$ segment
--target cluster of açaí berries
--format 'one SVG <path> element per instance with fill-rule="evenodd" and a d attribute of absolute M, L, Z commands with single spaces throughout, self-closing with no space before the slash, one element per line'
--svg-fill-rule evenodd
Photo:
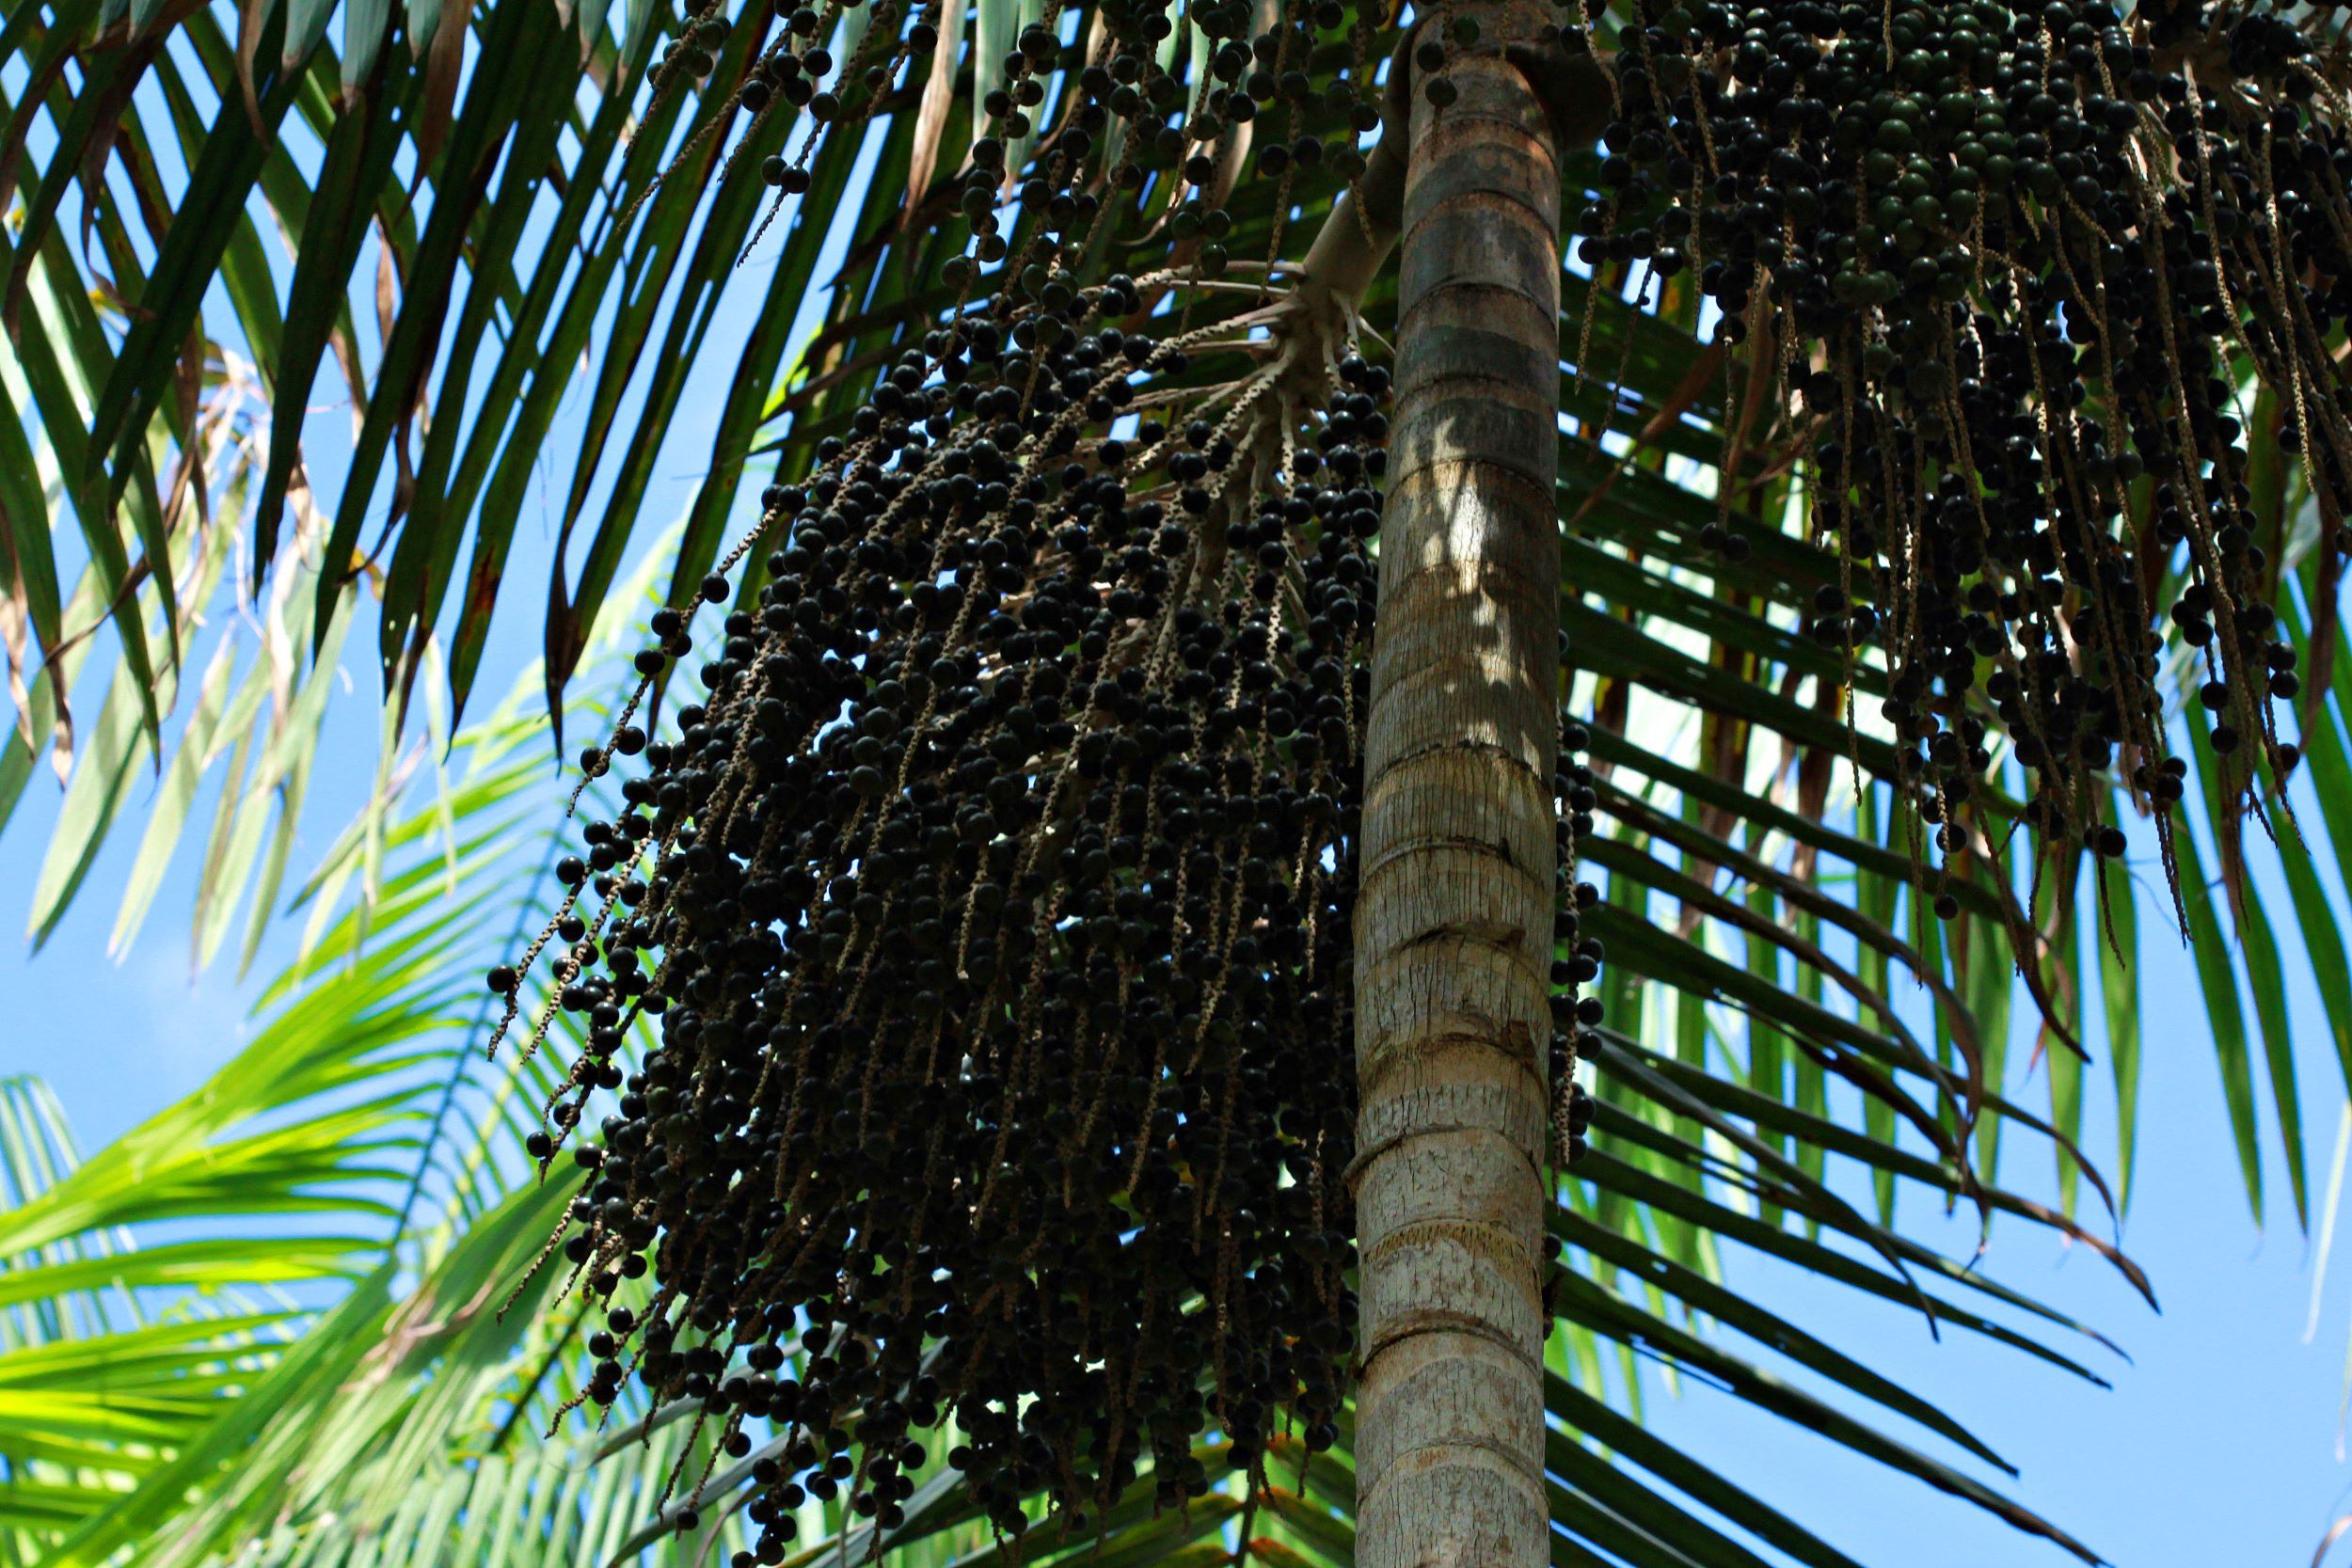
<path fill-rule="evenodd" d="M 1672 276 L 1695 264 L 1729 341 L 1751 343 L 1810 431 L 1815 518 L 1848 561 L 1848 581 L 1820 590 L 1811 628 L 1829 646 L 1883 645 L 1893 679 L 1883 707 L 1945 850 L 1961 849 L 1992 753 L 1967 694 L 1978 680 L 2037 784 L 2027 813 L 2036 831 L 2111 856 L 2123 850 L 2105 772 L 2155 811 L 2170 862 L 2169 806 L 2184 793 L 2185 763 L 2168 753 L 2155 616 L 2167 611 L 2203 658 L 2206 735 L 2245 805 L 2260 757 L 2281 772 L 2297 760 L 2272 705 L 2297 693 L 2296 656 L 2269 606 L 2278 564 L 2249 481 L 2252 441 L 2234 381 L 2250 372 L 2282 451 L 2301 452 L 2337 551 L 2352 480 L 2352 399 L 2340 351 L 2352 300 L 2352 156 L 2342 60 L 2273 9 L 2156 6 L 2124 15 L 2104 0 L 1639 2 L 1618 33 L 1618 113 L 1606 133 L 1601 193 L 1582 220 L 1585 256 Z"/>

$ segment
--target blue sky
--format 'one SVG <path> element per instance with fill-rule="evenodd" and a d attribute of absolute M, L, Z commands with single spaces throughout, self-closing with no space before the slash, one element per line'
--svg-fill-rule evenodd
<path fill-rule="evenodd" d="M 2310 1245 L 2296 1227 L 2265 1101 L 2271 1211 L 2266 1230 L 2250 1220 L 2192 973 L 2152 909 L 2141 918 L 2147 1050 L 2137 1194 L 2122 1243 L 2152 1275 L 2165 1311 L 2154 1315 L 2104 1261 L 2041 1230 L 2010 1224 L 1994 1229 L 1984 1266 L 2003 1280 L 2079 1316 L 2113 1338 L 2131 1360 L 2084 1346 L 2083 1356 L 2115 1385 L 2101 1390 L 2014 1354 L 1952 1334 L 1935 1343 L 1918 1316 L 1831 1289 L 1744 1255 L 1732 1259 L 1734 1282 L 1957 1416 L 2019 1467 L 2013 1493 L 2126 1568 L 2306 1563 L 2333 1517 L 2352 1507 L 2352 1469 L 2337 1457 L 2338 1408 L 2352 1313 L 2352 1263 L 2341 1260 L 2312 1340 L 2305 1339 L 2312 1279 Z M 183 926 L 193 899 L 194 851 L 183 845 L 145 930 L 119 963 L 106 957 L 106 937 L 137 839 L 118 832 L 75 907 L 38 957 L 21 941 L 0 942 L 0 1071 L 42 1074 L 62 1098 L 87 1145 L 105 1140 L 197 1085 L 244 1040 L 254 983 L 239 981 L 230 961 L 192 974 Z M 1862 1562 L 1892 1568 L 2030 1568 L 2072 1560 L 1961 1504 L 1693 1385 L 1673 1394 L 1652 1380 L 1646 1409 L 1655 1426 L 1730 1477 L 1777 1501 Z M 359 638 L 345 661 L 352 694 L 332 706 L 296 868 L 316 857 L 370 788 L 375 761 L 374 671 Z M 527 508 L 475 704 L 482 713 L 533 654 L 555 522 Z M 2292 974 L 2296 1047 L 2316 1181 L 2323 1181 L 2342 1096 L 2314 988 L 2345 981 L 2304 971 Z M 0 840 L 0 927 L 19 931 L 59 796 L 44 768 Z M 689 401 L 665 451 L 644 529 L 685 504 L 709 445 L 716 398 Z M 2019 1138 L 2004 1148 L 2004 1180 L 2041 1196 L 2055 1190 L 2045 1150 Z M 2111 1148 L 2112 1105 L 2103 1060 L 2089 1073 L 2092 1149 Z M 765 285 L 756 263 L 737 275 L 715 335 L 722 341 Z M 1963 1254 L 1975 1243 L 1972 1220 L 1939 1226 L 1917 1207 L 1906 1212 L 1913 1229 Z M 253 967 L 258 981 L 292 952 L 300 923 L 280 921 Z M 348 415 L 326 406 L 313 414 L 322 473 Z M 2045 1098 L 2015 1050 L 2011 1084 L 2030 1104 Z M 126 819 L 135 825 L 154 785 L 142 779 Z M 577 431 L 577 411 L 553 435 L 558 448 Z"/>

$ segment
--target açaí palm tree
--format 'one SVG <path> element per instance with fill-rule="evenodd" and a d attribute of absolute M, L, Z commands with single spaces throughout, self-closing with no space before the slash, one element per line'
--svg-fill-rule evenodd
<path fill-rule="evenodd" d="M 1966 4 L 1436 8 L 931 0 L 608 15 L 548 1 L 224 7 L 20 3 L 0 19 L 9 63 L 0 588 L 17 721 L 0 773 L 11 812 L 45 751 L 67 787 L 32 920 L 50 933 L 150 768 L 163 777 L 116 937 L 136 931 L 208 773 L 227 761 L 196 923 L 208 959 L 246 906 L 248 960 L 278 911 L 333 662 L 371 596 L 389 706 L 378 789 L 293 905 L 316 913 L 255 1043 L 203 1093 L 81 1165 L 37 1086 L 9 1089 L 0 1521 L 23 1561 L 669 1557 L 952 1559 L 1019 1534 L 1025 1555 L 1194 1562 L 1846 1562 L 1833 1547 L 1629 1419 L 1597 1347 L 1655 1355 L 2091 1556 L 1980 1483 L 1723 1351 L 1707 1319 L 1989 1460 L 1955 1421 L 1726 1285 L 1716 1249 L 1734 1242 L 2072 1367 L 1964 1296 L 2060 1320 L 1896 1229 L 1899 1185 L 2099 1243 L 2074 1224 L 2089 986 L 2127 1109 L 2139 1071 L 2135 904 L 2121 857 L 2148 847 L 2197 960 L 2252 1196 L 2260 1201 L 2241 965 L 2304 1212 L 2280 950 L 2241 851 L 2249 815 L 2268 825 L 2311 959 L 2344 961 L 2311 848 L 2350 843 L 2334 620 L 2352 437 L 2339 355 L 2352 260 L 2338 40 L 2273 13 Z M 584 852 L 561 855 L 547 933 L 490 900 L 531 777 L 516 705 L 461 746 L 475 770 L 412 809 L 401 739 L 420 690 L 433 759 L 473 685 L 535 469 L 568 457 L 540 674 L 560 736 L 566 684 L 639 608 L 612 590 L 667 435 L 697 396 L 722 400 L 660 610 L 581 758 Z M 358 1233 L 132 1243 L 136 1224 L 317 1210 Z M 2012 976 L 2039 1015 L 2050 1120 L 2004 1096 Z M 314 486 L 308 409 L 331 358 L 356 416 L 341 479 Z M 2006 1125 L 2055 1143 L 2062 1211 L 1994 1183 Z M 736 277 L 767 279 L 733 367 L 700 372 Z M 483 1008 L 450 990 L 479 953 L 529 951 Z M 696 690 L 676 673 L 702 602 L 731 604 Z M 100 627 L 119 646 L 94 721 L 72 699 Z M 1831 1152 L 1870 1170 L 1876 1220 L 1824 1180 Z M 538 1456 L 605 1410 L 597 1464 Z M 772 451 L 774 483 L 739 507 L 747 463 Z M 1321 1341 L 1337 1305 L 1355 1309 L 1353 1354 Z"/>

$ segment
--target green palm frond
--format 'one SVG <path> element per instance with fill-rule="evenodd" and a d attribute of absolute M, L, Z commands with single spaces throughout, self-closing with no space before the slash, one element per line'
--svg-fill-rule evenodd
<path fill-rule="evenodd" d="M 0 1458 L 11 1480 L 0 1500 L 10 1528 L 43 1537 L 114 1506 L 125 1485 L 149 1475 L 213 1426 L 224 1402 L 243 1403 L 287 1353 L 306 1314 L 290 1291 L 365 1275 L 379 1253 L 386 1206 L 376 1192 L 405 1169 L 421 1118 L 399 1085 L 453 1042 L 434 1039 L 451 1000 L 437 951 L 416 942 L 275 1013 L 248 1045 L 204 1086 L 74 1166 L 52 1159 L 42 1182 L 0 1214 L 0 1290 L 23 1336 L 0 1360 Z M 39 1169 L 39 1145 L 24 1118 L 10 1118 L 10 1164 Z M 199 1226 L 202 1235 L 129 1245 L 143 1229 Z M 42 1097 L 20 1087 L 18 1104 Z"/>
<path fill-rule="evenodd" d="M 642 74 L 666 19 L 645 5 L 612 16 L 536 0 L 438 17 L 442 7 L 260 2 L 244 8 L 242 40 L 211 9 L 88 4 L 0 9 L 0 55 L 31 62 L 34 92 L 0 107 L 15 159 L 0 204 L 16 212 L 0 242 L 9 341 L 0 347 L 1 586 L 17 722 L 0 760 L 0 823 L 47 755 L 70 795 L 34 903 L 32 932 L 44 938 L 75 893 L 142 768 L 168 772 L 115 935 L 119 946 L 137 928 L 201 780 L 225 768 L 235 797 L 208 848 L 199 954 L 217 952 L 248 889 L 255 912 L 275 903 L 331 667 L 371 599 L 386 687 L 405 698 L 425 669 L 453 719 L 468 705 L 518 519 L 536 490 L 543 442 L 586 354 L 603 364 L 564 503 L 559 550 L 590 537 L 580 579 L 555 581 L 546 613 L 551 692 L 564 689 L 638 526 L 654 460 L 681 406 L 685 372 L 709 347 L 710 314 L 760 216 L 759 155 L 781 144 L 792 116 L 771 115 L 758 148 L 723 160 L 710 135 L 737 119 L 721 99 L 688 90 L 648 106 Z M 742 348 L 730 408 L 676 578 L 690 588 L 714 554 L 748 437 L 778 373 L 793 304 L 815 277 L 825 225 L 784 226 L 769 330 Z M 323 377 L 338 381 L 361 414 L 355 454 L 335 494 L 314 490 L 301 442 Z M 120 644 L 103 710 L 92 721 L 80 681 L 101 627 Z M 251 593 L 259 637 L 220 613 Z M 821 171 L 836 198 L 849 175 L 848 152 Z M 626 395 L 647 367 L 661 378 L 650 399 Z M 215 278 L 230 308 L 215 322 L 203 308 Z M 598 467 L 609 449 L 627 454 L 617 480 Z M 583 62 L 580 74 L 533 68 L 548 58 Z M 78 554 L 87 566 L 69 595 L 62 575 Z M 355 317 L 382 306 L 373 341 Z M 280 242 L 294 255 L 288 274 L 268 254 Z"/>
<path fill-rule="evenodd" d="M 346 1483 L 367 1438 L 422 1445 L 440 1463 L 453 1410 L 478 1418 L 537 1317 L 500 1314 L 568 1193 L 522 1181 L 523 1098 L 553 1086 L 545 1060 L 517 1075 L 482 1063 L 479 969 L 519 924 L 538 919 L 529 877 L 542 835 L 524 824 L 547 767 L 533 747 L 532 682 L 461 739 L 457 777 L 373 798 L 287 904 L 309 926 L 300 956 L 257 997 L 254 1037 L 199 1088 L 84 1160 L 49 1092 L 28 1080 L 0 1085 L 0 1165 L 10 1202 L 0 1214 L 0 1317 L 10 1334 L 0 1361 L 0 1513 L 25 1560 L 103 1560 L 123 1543 L 163 1539 L 169 1520 L 188 1561 L 274 1519 L 289 1500 Z M 544 1422 L 567 1383 L 516 1415 Z M 395 1474 L 424 1465 L 413 1446 L 391 1459 Z M 460 895 L 515 882 L 510 897 Z"/>

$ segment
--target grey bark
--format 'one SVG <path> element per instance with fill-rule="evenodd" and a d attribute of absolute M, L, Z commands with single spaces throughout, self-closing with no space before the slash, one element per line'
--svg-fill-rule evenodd
<path fill-rule="evenodd" d="M 1479 22 L 1483 41 L 1447 69 L 1459 99 L 1441 110 L 1414 90 L 1403 202 L 1397 380 L 1370 712 L 1355 955 L 1360 1134 L 1354 1177 L 1360 1255 L 1360 1377 L 1357 1414 L 1358 1560 L 1362 1568 L 1535 1568 L 1549 1560 L 1542 1370 L 1548 994 L 1555 876 L 1553 779 L 1558 692 L 1555 487 L 1560 176 L 1554 135 L 1537 95 L 1502 43 L 1534 39 L 1549 11 L 1514 4 L 1457 8 Z"/>

